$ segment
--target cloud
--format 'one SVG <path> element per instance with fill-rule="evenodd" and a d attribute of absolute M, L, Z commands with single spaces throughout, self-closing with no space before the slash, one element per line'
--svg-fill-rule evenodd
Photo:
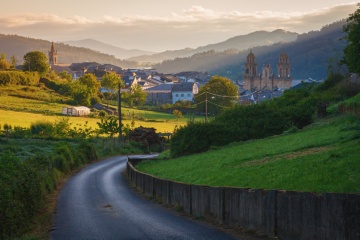
<path fill-rule="evenodd" d="M 156 51 L 189 47 L 194 47 L 225 40 L 231 37 L 261 30 L 274 30 L 279 28 L 300 33 L 319 29 L 325 25 L 345 18 L 357 9 L 356 4 L 348 4 L 304 12 L 278 12 L 262 11 L 249 13 L 236 11 L 224 12 L 217 11 L 199 6 L 194 6 L 179 13 L 172 12 L 167 16 L 146 16 L 138 15 L 118 17 L 104 16 L 98 20 L 93 20 L 80 16 L 74 16 L 70 18 L 65 18 L 52 14 L 28 14 L 0 17 L 0 33 L 16 34 L 55 41 L 74 40 L 86 38 L 92 38 L 125 48 L 137 48 Z"/>

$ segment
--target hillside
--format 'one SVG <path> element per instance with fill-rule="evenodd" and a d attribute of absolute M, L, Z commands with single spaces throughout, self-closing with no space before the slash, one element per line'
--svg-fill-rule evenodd
<path fill-rule="evenodd" d="M 297 39 L 298 34 L 278 29 L 274 31 L 270 32 L 266 31 L 257 31 L 246 35 L 242 35 L 231 38 L 225 41 L 196 48 L 195 49 L 189 48 L 178 50 L 170 51 L 166 51 L 158 54 L 146 55 L 130 58 L 128 60 L 136 61 L 146 63 L 159 63 L 165 60 L 171 60 L 177 58 L 188 57 L 195 54 L 214 50 L 215 51 L 224 51 L 230 49 L 242 50 L 258 46 L 267 46 L 275 43 L 284 42 L 291 42 Z"/>
<path fill-rule="evenodd" d="M 55 43 L 55 48 L 58 52 L 58 62 L 61 64 L 68 64 L 82 62 L 97 62 L 103 64 L 111 64 L 125 68 L 136 67 L 137 63 L 129 61 L 121 60 L 116 58 L 112 55 L 106 54 L 99 52 L 86 48 L 81 48 L 72 46 L 62 43 Z M 33 51 L 39 51 L 43 52 L 47 55 L 49 50 L 51 46 L 51 42 L 45 40 L 29 38 L 15 35 L 8 35 L 0 34 L 0 53 L 5 53 L 9 59 L 12 55 L 15 55 L 18 61 L 17 64 L 22 64 L 23 60 L 23 56 L 28 52 Z"/>
<path fill-rule="evenodd" d="M 230 186 L 248 188 L 292 190 L 318 192 L 360 193 L 360 167 L 358 156 L 360 149 L 359 141 L 360 135 L 360 121 L 358 116 L 344 115 L 321 120 L 309 126 L 305 129 L 293 133 L 289 133 L 264 139 L 244 142 L 234 143 L 227 146 L 214 148 L 208 152 L 169 160 L 161 160 L 144 162 L 137 166 L 138 170 L 164 178 L 187 183 L 214 186 Z"/>
<path fill-rule="evenodd" d="M 342 51 L 346 43 L 340 39 L 345 35 L 342 30 L 345 20 L 325 26 L 320 31 L 312 31 L 298 36 L 297 41 L 286 43 L 277 43 L 270 46 L 266 46 L 252 47 L 252 50 L 255 55 L 259 71 L 263 64 L 271 64 L 276 73 L 276 66 L 280 52 L 287 52 L 291 63 L 291 74 L 296 79 L 306 79 L 310 77 L 314 79 L 322 79 L 326 77 L 328 63 L 330 59 L 339 60 L 342 56 Z M 234 80 L 241 80 L 243 73 L 243 65 L 250 50 L 239 51 L 232 49 L 233 50 L 219 51 L 213 50 L 195 54 L 190 57 L 178 58 L 174 60 L 167 60 L 154 66 L 159 72 L 170 73 L 184 71 L 201 71 L 228 77 Z"/>
<path fill-rule="evenodd" d="M 67 44 L 71 46 L 88 48 L 97 51 L 107 54 L 114 55 L 116 58 L 123 59 L 129 58 L 141 55 L 152 54 L 154 54 L 154 52 L 145 51 L 137 49 L 126 49 L 118 47 L 108 44 L 92 39 L 82 39 L 84 40 L 74 41 L 65 41 L 64 44 Z"/>

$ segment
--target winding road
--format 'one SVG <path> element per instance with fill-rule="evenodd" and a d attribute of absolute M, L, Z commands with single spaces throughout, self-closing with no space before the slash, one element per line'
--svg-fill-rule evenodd
<path fill-rule="evenodd" d="M 103 161 L 88 166 L 68 180 L 62 190 L 58 199 L 57 210 L 54 216 L 53 225 L 51 232 L 51 239 L 55 240 L 108 239 L 197 239 L 215 239 L 219 240 L 224 239 L 237 239 L 237 238 L 198 222 L 179 216 L 160 206 L 139 196 L 129 187 L 127 182 L 121 174 L 126 167 L 127 156 L 109 158 Z"/>

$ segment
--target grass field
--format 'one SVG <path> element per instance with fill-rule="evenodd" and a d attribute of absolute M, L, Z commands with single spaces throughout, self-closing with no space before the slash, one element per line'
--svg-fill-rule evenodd
<path fill-rule="evenodd" d="M 323 120 L 314 124 L 303 130 L 290 134 L 286 134 L 265 139 L 238 143 L 234 143 L 226 147 L 214 148 L 208 152 L 170 160 L 160 160 L 144 162 L 137 166 L 139 170 L 163 178 L 182 182 L 215 186 L 231 186 L 249 188 L 295 190 L 317 192 L 360 192 L 360 121 L 358 117 L 352 116 L 342 116 L 331 119 Z"/>
<path fill-rule="evenodd" d="M 54 116 L 24 112 L 21 112 L 5 110 L 0 109 L 0 126 L 6 123 L 13 126 L 28 127 L 33 123 L 40 121 L 44 121 L 55 122 L 56 120 L 60 120 L 64 116 Z M 183 122 L 177 122 L 173 121 L 165 122 L 152 122 L 136 120 L 135 123 L 135 127 L 143 126 L 144 127 L 151 127 L 155 128 L 158 132 L 169 133 L 173 132 L 175 126 L 180 126 L 184 124 Z M 98 128 L 96 122 L 100 122 L 100 119 L 95 118 L 83 117 L 70 117 L 70 122 L 73 126 L 78 125 L 83 125 L 88 122 L 87 126 L 94 128 Z M 123 120 L 123 125 L 131 124 L 131 120 Z"/>

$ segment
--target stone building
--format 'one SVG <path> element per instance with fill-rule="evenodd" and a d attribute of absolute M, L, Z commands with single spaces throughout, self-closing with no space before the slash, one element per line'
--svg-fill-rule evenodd
<path fill-rule="evenodd" d="M 286 53 L 282 53 L 279 58 L 279 61 L 277 65 L 277 75 L 274 74 L 271 65 L 267 64 L 263 65 L 261 72 L 258 73 L 257 65 L 255 56 L 251 50 L 247 57 L 247 60 L 245 64 L 244 85 L 244 89 L 249 90 L 272 90 L 281 88 L 282 89 L 287 89 L 291 87 L 292 79 L 293 79 L 290 72 L 291 67 L 289 59 Z"/>
<path fill-rule="evenodd" d="M 52 42 L 51 48 L 49 52 L 48 51 L 48 56 L 49 64 L 50 66 L 57 65 L 58 63 L 58 54 L 56 49 L 55 51 L 54 43 Z"/>

